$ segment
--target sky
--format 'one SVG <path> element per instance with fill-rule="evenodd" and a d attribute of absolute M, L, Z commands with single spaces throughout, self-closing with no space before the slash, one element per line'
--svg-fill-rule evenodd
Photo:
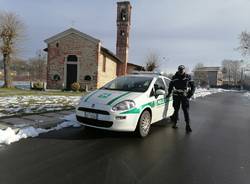
<path fill-rule="evenodd" d="M 132 22 L 130 35 L 129 62 L 137 64 L 144 65 L 147 57 L 149 53 L 156 53 L 159 57 L 161 70 L 169 72 L 174 72 L 179 64 L 183 64 L 191 71 L 195 65 L 200 62 L 207 66 L 220 66 L 222 59 L 242 59 L 242 57 L 236 49 L 239 45 L 239 34 L 246 30 L 250 31 L 250 0 L 244 0 L 153 0 L 131 0 L 132 10 Z M 25 58 L 34 57 L 37 51 L 46 47 L 44 40 L 71 27 L 73 27 L 100 40 L 104 46 L 115 53 L 116 37 L 116 0 L 44 0 L 40 1 L 34 0 L 0 0 L 0 11 L 6 11 L 15 12 L 26 25 L 26 39 L 22 44 L 22 51 L 19 57 Z"/>

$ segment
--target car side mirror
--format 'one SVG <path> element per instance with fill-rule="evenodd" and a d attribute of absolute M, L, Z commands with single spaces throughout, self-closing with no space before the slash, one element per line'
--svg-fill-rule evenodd
<path fill-rule="evenodd" d="M 155 94 L 157 95 L 155 96 L 164 95 L 166 94 L 165 90 L 159 89 L 155 91 L 157 92 Z"/>

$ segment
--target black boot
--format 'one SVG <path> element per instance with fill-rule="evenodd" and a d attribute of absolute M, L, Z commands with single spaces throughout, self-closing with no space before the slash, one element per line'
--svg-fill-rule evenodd
<path fill-rule="evenodd" d="M 172 126 L 173 129 L 177 129 L 178 127 L 177 126 L 177 122 L 174 122 L 174 124 Z"/>
<path fill-rule="evenodd" d="M 173 116 L 174 115 L 170 116 L 170 119 L 173 123 L 174 121 L 174 120 Z"/>
<path fill-rule="evenodd" d="M 173 123 L 174 122 L 179 120 L 179 118 L 178 116 L 176 121 L 173 115 L 171 117 L 170 115 L 170 119 Z"/>
<path fill-rule="evenodd" d="M 192 132 L 192 130 L 190 126 L 191 125 L 186 125 L 186 132 L 188 133 Z"/>

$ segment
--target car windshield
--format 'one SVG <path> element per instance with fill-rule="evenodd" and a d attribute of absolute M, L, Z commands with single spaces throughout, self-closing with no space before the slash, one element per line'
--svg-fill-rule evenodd
<path fill-rule="evenodd" d="M 154 77 L 130 76 L 126 76 L 122 77 L 119 77 L 105 85 L 102 89 L 114 90 L 125 91 L 141 92 L 145 92 L 148 88 L 153 78 Z"/>

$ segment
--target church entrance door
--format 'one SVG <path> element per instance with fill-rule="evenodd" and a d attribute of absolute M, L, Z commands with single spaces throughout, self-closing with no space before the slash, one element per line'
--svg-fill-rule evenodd
<path fill-rule="evenodd" d="M 78 67 L 77 63 L 78 59 L 77 56 L 73 55 L 69 55 L 67 59 L 66 72 L 66 88 L 67 90 L 71 90 L 71 85 L 76 82 L 77 82 L 77 65 Z"/>
<path fill-rule="evenodd" d="M 77 64 L 67 64 L 67 85 L 66 87 L 69 91 L 71 88 L 71 84 L 74 84 L 72 83 L 77 82 Z"/>

